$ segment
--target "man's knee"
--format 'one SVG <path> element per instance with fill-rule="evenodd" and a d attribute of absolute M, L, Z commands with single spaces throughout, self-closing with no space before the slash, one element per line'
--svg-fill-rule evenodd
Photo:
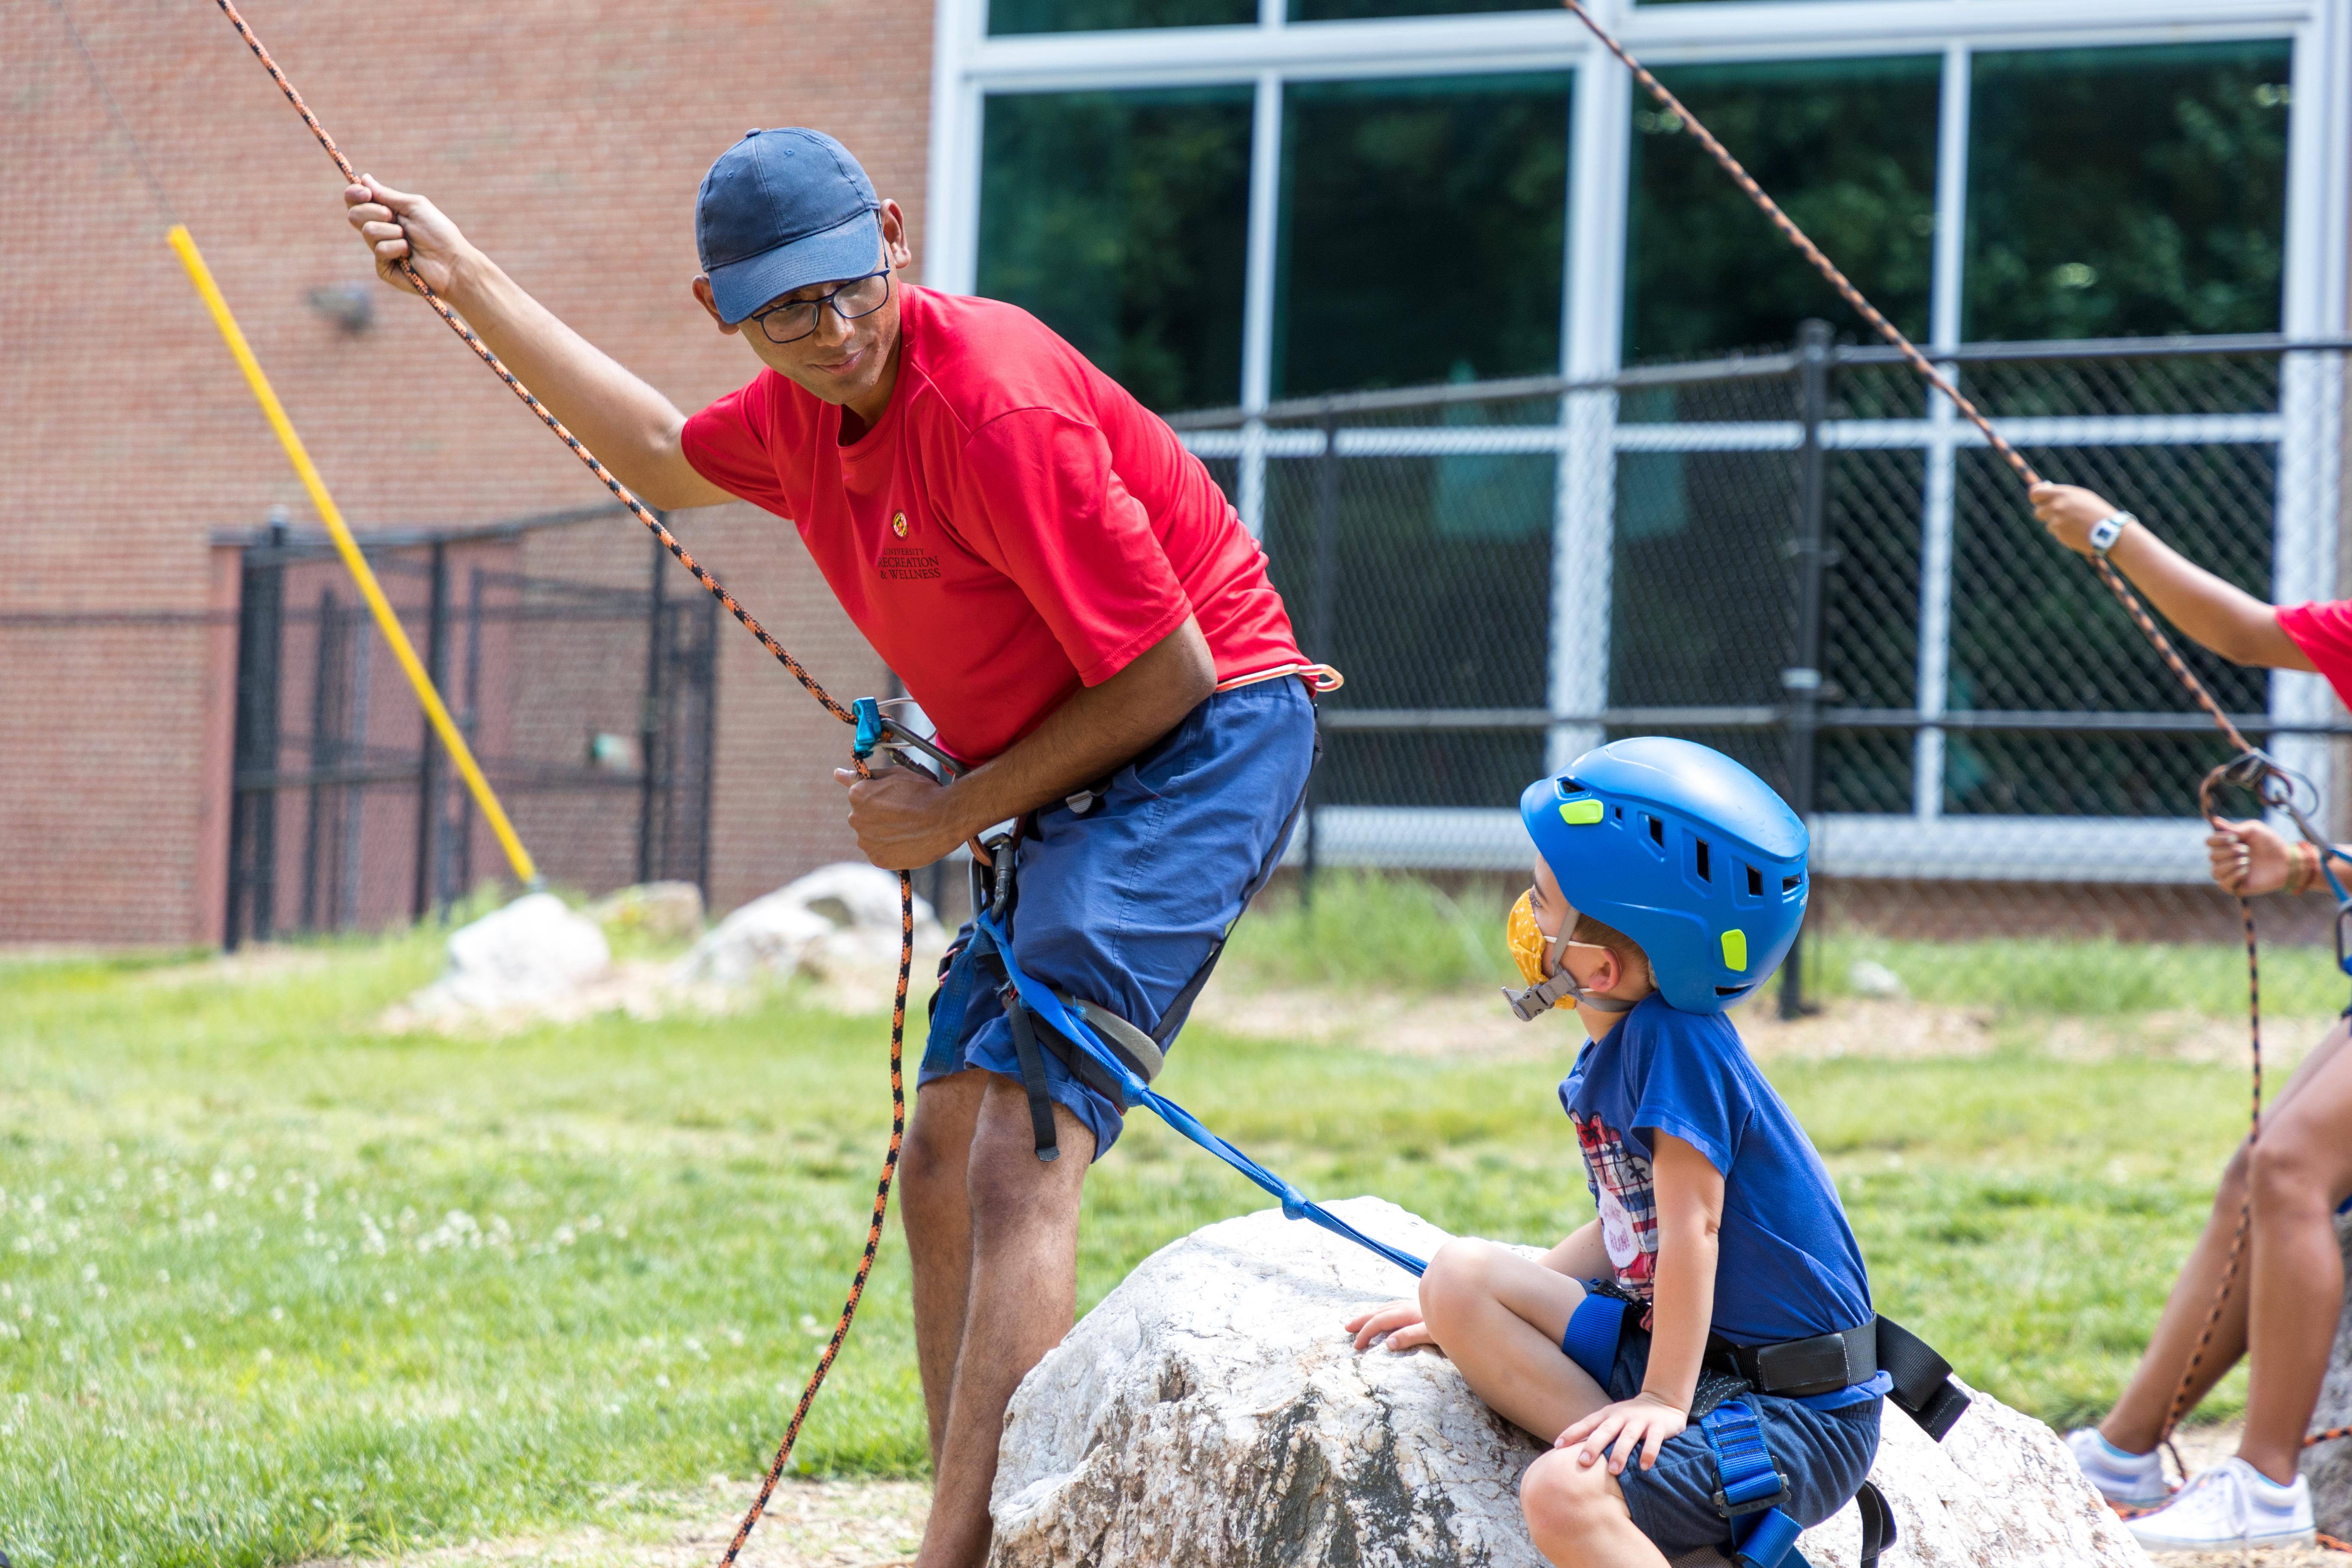
<path fill-rule="evenodd" d="M 1094 1138 L 1087 1127 L 1065 1107 L 1054 1104 L 1058 1154 L 1052 1162 L 1038 1159 L 1025 1089 L 1021 1085 L 993 1073 L 971 1073 L 987 1083 L 973 1131 L 965 1174 L 976 1239 L 983 1240 L 1001 1226 L 1026 1225 L 1033 1215 L 1075 1206 L 1076 1194 L 1094 1153 Z"/>
<path fill-rule="evenodd" d="M 1572 1450 L 1551 1449 L 1538 1458 L 1523 1476 L 1520 1493 L 1523 1512 L 1537 1549 L 1555 1563 L 1573 1560 L 1575 1544 L 1602 1521 L 1627 1517 L 1621 1487 L 1604 1463 L 1579 1464 Z"/>
<path fill-rule="evenodd" d="M 982 1094 L 985 1073 L 969 1070 L 935 1080 L 919 1090 L 900 1160 L 900 1180 L 910 1202 L 961 1186 L 970 1160 L 976 1112 Z"/>

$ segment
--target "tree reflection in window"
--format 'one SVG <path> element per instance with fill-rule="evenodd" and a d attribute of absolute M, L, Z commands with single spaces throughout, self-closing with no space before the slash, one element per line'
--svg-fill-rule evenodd
<path fill-rule="evenodd" d="M 977 293 L 1023 305 L 1038 316 L 1150 406 L 1165 410 L 1238 402 L 1252 109 L 1251 89 L 1235 86 L 1166 90 L 990 96 L 984 112 Z"/>
<path fill-rule="evenodd" d="M 1893 321 L 1916 337 L 1925 337 L 1933 254 L 1939 58 L 1927 56 L 1681 68 L 1658 75 Z M 1623 342 L 1627 362 L 1693 356 L 1789 342 L 1807 316 L 1830 320 L 1848 336 L 1874 336 L 1686 132 L 1678 119 L 1637 92 L 1632 143 Z"/>
<path fill-rule="evenodd" d="M 1965 333 L 1980 340 L 2273 331 L 2280 321 L 2291 44 L 2284 42 L 1984 54 L 1973 60 Z"/>

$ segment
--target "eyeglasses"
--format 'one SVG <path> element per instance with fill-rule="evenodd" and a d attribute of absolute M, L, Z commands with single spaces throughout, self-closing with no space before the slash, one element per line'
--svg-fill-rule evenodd
<path fill-rule="evenodd" d="M 889 268 L 847 281 L 814 299 L 777 304 L 754 314 L 750 320 L 757 323 L 772 343 L 785 345 L 813 335 L 821 319 L 820 309 L 828 306 L 845 321 L 859 319 L 878 310 L 889 300 Z"/>

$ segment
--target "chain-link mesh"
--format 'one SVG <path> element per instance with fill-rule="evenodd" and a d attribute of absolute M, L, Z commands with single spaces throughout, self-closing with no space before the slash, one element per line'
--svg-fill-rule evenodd
<path fill-rule="evenodd" d="M 545 879 L 591 892 L 660 877 L 707 884 L 717 620 L 712 600 L 663 594 L 664 574 L 614 582 L 530 572 L 523 528 L 369 549 L 384 592 Z M 226 931 L 229 943 L 307 931 L 378 929 L 445 909 L 482 882 L 509 876 L 493 836 L 436 742 L 383 636 L 326 541 L 276 530 L 243 548 Z"/>
<path fill-rule="evenodd" d="M 1782 353 L 1633 370 L 1604 383 L 1520 382 L 1343 396 L 1175 420 L 1261 537 L 1306 647 L 1349 677 L 1325 705 L 1327 760 L 1295 861 L 1433 872 L 1517 872 L 1528 855 L 1511 807 L 1524 783 L 1607 737 L 1678 733 L 1736 755 L 1790 798 L 1814 825 L 1813 931 L 1864 941 L 2071 936 L 2164 942 L 2234 941 L 2234 909 L 2209 882 L 2195 785 L 2226 747 L 2090 571 L 2039 529 L 2014 475 L 1886 352 L 1812 337 Z M 2263 599 L 2337 597 L 2346 364 L 2342 346 L 2184 339 L 1963 348 L 1949 357 L 1958 380 L 2047 477 L 2099 489 L 2191 559 Z M 2247 731 L 2332 804 L 2346 714 L 2316 676 L 2243 668 L 2192 646 L 2189 663 Z M 2309 935 L 2326 913 L 2270 900 L 2266 919 Z"/>

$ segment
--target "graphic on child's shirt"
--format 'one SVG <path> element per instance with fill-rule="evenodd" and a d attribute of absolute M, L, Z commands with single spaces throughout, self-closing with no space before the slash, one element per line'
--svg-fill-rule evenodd
<path fill-rule="evenodd" d="M 1600 1212 L 1602 1240 L 1618 1281 L 1648 1301 L 1654 1289 L 1657 1240 L 1654 1193 L 1651 1163 L 1628 1149 L 1621 1132 L 1609 1129 L 1597 1115 L 1580 1119 L 1570 1112 L 1586 1163 L 1588 1181 Z"/>

